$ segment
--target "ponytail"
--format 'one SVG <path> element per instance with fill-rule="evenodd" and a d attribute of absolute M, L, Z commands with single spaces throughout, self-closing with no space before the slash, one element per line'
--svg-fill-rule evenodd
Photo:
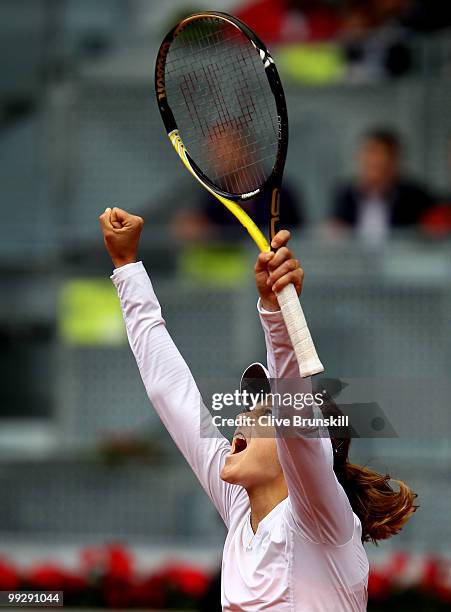
<path fill-rule="evenodd" d="M 417 496 L 404 482 L 395 480 L 398 491 L 394 490 L 391 485 L 391 477 L 387 474 L 381 474 L 364 467 L 349 463 L 348 454 L 350 439 L 340 439 L 332 438 L 332 443 L 334 450 L 334 470 L 338 480 L 345 490 L 353 510 L 360 520 L 362 525 L 362 542 L 371 541 L 376 544 L 378 540 L 386 539 L 398 533 L 409 519 L 418 507 L 414 502 Z"/>

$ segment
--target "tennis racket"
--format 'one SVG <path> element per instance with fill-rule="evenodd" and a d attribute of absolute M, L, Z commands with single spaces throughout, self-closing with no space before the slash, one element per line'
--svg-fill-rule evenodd
<path fill-rule="evenodd" d="M 268 213 L 270 241 L 278 230 L 280 214 L 280 192 L 288 145 L 288 121 L 284 92 L 274 61 L 262 41 L 241 21 L 225 13 L 215 12 L 201 12 L 186 17 L 167 34 L 159 49 L 155 70 L 155 86 L 158 105 L 169 139 L 189 172 L 234 215 L 247 230 L 262 252 L 270 251 L 270 244 L 261 230 L 239 204 L 254 198 L 268 191 L 271 195 Z M 316 351 L 294 285 L 290 285 L 277 294 L 278 300 L 297 359 L 301 376 L 305 377 L 324 371 Z"/>

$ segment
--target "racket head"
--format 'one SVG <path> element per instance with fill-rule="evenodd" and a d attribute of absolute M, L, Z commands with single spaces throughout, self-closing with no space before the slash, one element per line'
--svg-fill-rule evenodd
<path fill-rule="evenodd" d="M 165 37 L 159 49 L 155 70 L 155 86 L 158 105 L 167 132 L 186 166 L 207 189 L 222 197 L 235 202 L 251 199 L 270 189 L 276 191 L 271 209 L 278 208 L 278 190 L 281 184 L 288 146 L 288 119 L 284 93 L 277 69 L 269 52 L 264 44 L 251 29 L 235 17 L 219 12 L 203 12 L 190 15 L 177 24 Z"/>

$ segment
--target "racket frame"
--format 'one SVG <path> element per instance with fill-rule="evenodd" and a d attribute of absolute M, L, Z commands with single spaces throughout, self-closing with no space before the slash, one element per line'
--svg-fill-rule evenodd
<path fill-rule="evenodd" d="M 270 245 L 260 230 L 244 211 L 240 213 L 236 206 L 231 206 L 223 200 L 236 203 L 252 199 L 265 192 L 271 191 L 269 231 L 271 239 L 277 233 L 280 216 L 280 191 L 288 147 L 288 118 L 286 101 L 280 78 L 272 56 L 264 44 L 254 32 L 240 20 L 225 13 L 213 11 L 205 11 L 190 15 L 174 26 L 164 39 L 159 48 L 155 69 L 155 78 L 157 102 L 163 122 L 170 140 L 186 167 L 201 184 L 221 201 L 238 219 L 247 229 L 262 251 L 270 251 Z M 277 150 L 276 159 L 271 173 L 261 187 L 248 193 L 236 194 L 228 192 L 220 188 L 203 173 L 184 146 L 173 114 L 168 102 L 165 84 L 165 63 L 171 44 L 182 30 L 195 19 L 222 19 L 242 32 L 250 41 L 260 56 L 275 101 L 278 121 Z"/>
<path fill-rule="evenodd" d="M 280 216 L 280 192 L 288 147 L 288 117 L 285 97 L 279 74 L 272 57 L 265 45 L 255 33 L 242 21 L 226 13 L 213 11 L 205 11 L 189 15 L 170 30 L 160 45 L 155 66 L 155 85 L 158 107 L 170 141 L 187 169 L 202 186 L 219 200 L 238 220 L 246 229 L 262 252 L 267 252 L 271 250 L 270 242 L 278 231 Z M 185 27 L 195 20 L 204 20 L 209 18 L 223 20 L 236 28 L 250 40 L 261 60 L 275 101 L 278 121 L 277 146 L 277 154 L 271 173 L 260 188 L 248 193 L 238 194 L 230 193 L 220 188 L 205 175 L 190 155 L 183 142 L 167 98 L 165 79 L 165 70 L 166 60 L 172 43 Z M 324 370 L 316 352 L 294 285 L 289 285 L 278 294 L 279 302 L 298 361 L 301 377 L 311 376 Z M 252 199 L 265 192 L 271 192 L 269 216 L 269 242 L 250 216 L 240 207 L 240 202 Z"/>

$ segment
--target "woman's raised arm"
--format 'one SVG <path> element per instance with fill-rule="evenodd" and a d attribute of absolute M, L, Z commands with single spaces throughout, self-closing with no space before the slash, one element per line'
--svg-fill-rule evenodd
<path fill-rule="evenodd" d="M 282 428 L 276 426 L 278 455 L 288 487 L 290 504 L 295 519 L 302 534 L 312 541 L 340 545 L 350 540 L 354 530 L 354 516 L 348 499 L 333 470 L 333 453 L 330 439 L 299 428 Z M 279 388 L 306 394 L 312 394 L 311 378 L 300 379 L 296 358 L 277 302 L 276 291 L 280 291 L 286 284 L 293 283 L 301 294 L 304 273 L 287 246 L 290 236 L 289 232 L 282 230 L 274 238 L 272 246 L 278 249 L 275 254 L 260 254 L 255 267 L 256 283 L 260 295 L 259 311 L 266 342 L 268 367 L 271 378 L 281 381 L 290 380 L 289 384 L 281 382 Z"/>
<path fill-rule="evenodd" d="M 210 414 L 204 405 L 200 393 L 189 369 L 167 331 L 160 307 L 149 277 L 142 263 L 136 261 L 138 243 L 143 223 L 142 219 L 115 208 L 106 210 L 100 219 L 106 246 L 116 267 L 111 278 L 118 292 L 129 341 L 149 398 L 167 429 L 216 507 L 227 526 L 230 507 L 237 498 L 245 494 L 242 488 L 222 482 L 219 476 L 225 457 L 230 452 L 230 444 L 212 424 Z"/>

